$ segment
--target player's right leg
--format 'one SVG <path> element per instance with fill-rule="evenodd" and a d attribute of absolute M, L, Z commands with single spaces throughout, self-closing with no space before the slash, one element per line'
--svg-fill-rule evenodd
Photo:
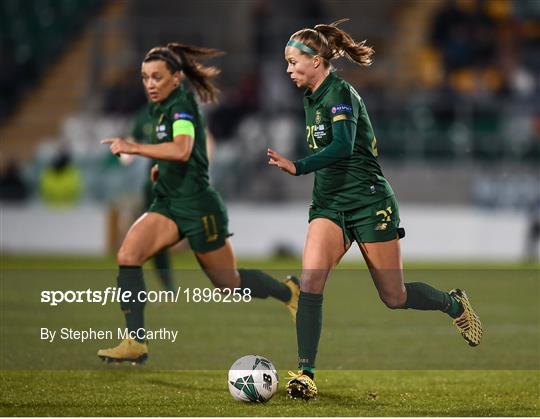
<path fill-rule="evenodd" d="M 168 248 L 163 250 L 154 255 L 153 261 L 156 272 L 161 282 L 164 289 L 168 291 L 174 291 L 174 287 L 172 275 L 171 263 L 171 259 L 170 254 Z"/>
<path fill-rule="evenodd" d="M 262 298 L 273 297 L 284 303 L 289 310 L 295 314 L 298 301 L 299 291 L 299 281 L 297 278 L 290 276 L 283 282 L 279 281 L 261 270 L 253 269 L 237 269 L 235 257 L 231 242 L 228 238 L 223 240 L 223 245 L 217 249 L 205 251 L 204 245 L 199 245 L 196 240 L 190 238 L 190 242 L 200 265 L 215 287 L 222 289 L 232 289 L 236 288 L 245 289 L 249 289 L 252 297 L 257 298 Z"/>
<path fill-rule="evenodd" d="M 164 249 L 156 253 L 153 258 L 153 262 L 155 270 L 164 289 L 168 291 L 174 291 L 174 284 L 171 266 L 171 257 L 168 249 L 164 247 Z M 144 187 L 144 209 L 150 208 L 155 200 L 155 196 L 153 190 L 153 183 L 150 178 L 149 178 Z M 150 173 L 154 165 L 153 161 L 150 167 Z"/>
<path fill-rule="evenodd" d="M 120 304 L 122 310 L 125 316 L 127 330 L 134 335 L 134 339 L 126 339 L 117 346 L 109 349 L 102 349 L 98 351 L 98 356 L 104 360 L 111 362 L 141 362 L 145 360 L 148 352 L 144 337 L 144 310 L 145 302 L 137 298 L 140 293 L 146 291 L 143 277 L 142 264 L 148 259 L 162 249 L 172 245 L 179 240 L 180 234 L 175 223 L 164 215 L 153 212 L 149 212 L 142 215 L 132 226 L 128 232 L 117 254 L 119 269 L 117 280 L 117 286 L 124 292 L 129 290 L 134 298 Z"/>
<path fill-rule="evenodd" d="M 310 222 L 304 249 L 302 274 L 296 326 L 297 334 L 299 373 L 290 372 L 291 377 L 286 386 L 286 390 L 291 398 L 309 399 L 315 397 L 318 391 L 314 381 L 314 375 L 315 363 L 322 326 L 322 308 L 324 287 L 331 269 L 336 266 L 346 252 L 348 246 L 344 242 L 344 235 L 340 226 L 326 218 L 316 218 Z"/>

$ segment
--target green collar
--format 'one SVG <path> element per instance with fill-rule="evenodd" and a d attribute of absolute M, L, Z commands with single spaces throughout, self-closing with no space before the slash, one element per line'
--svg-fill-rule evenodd
<path fill-rule="evenodd" d="M 177 100 L 180 95 L 184 94 L 185 90 L 183 83 L 181 83 L 177 88 L 173 90 L 167 98 L 163 101 L 157 104 L 152 104 L 153 108 L 153 113 L 157 112 L 158 111 L 164 113 L 166 109 L 170 106 Z"/>
<path fill-rule="evenodd" d="M 325 94 L 328 89 L 334 81 L 338 79 L 338 77 L 335 71 L 331 71 L 329 75 L 325 79 L 317 89 L 315 92 L 311 92 L 308 88 L 304 93 L 304 96 L 311 101 L 316 101 Z"/>

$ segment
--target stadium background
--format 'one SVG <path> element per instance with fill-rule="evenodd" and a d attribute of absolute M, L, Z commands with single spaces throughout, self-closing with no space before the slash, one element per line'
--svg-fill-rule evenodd
<path fill-rule="evenodd" d="M 287 78 L 281 50 L 289 35 L 298 28 L 347 16 L 352 20 L 343 26 L 358 39 L 366 39 L 376 50 L 375 63 L 370 69 L 356 69 L 344 61 L 336 63 L 343 76 L 356 86 L 367 105 L 377 135 L 383 169 L 403 206 L 402 218 L 409 235 L 403 246 L 407 260 L 519 260 L 539 254 L 525 240 L 532 219 L 538 218 L 540 145 L 539 84 L 539 2 L 535 1 L 298 1 L 186 1 L 182 2 L 31 0 L 24 2 L 4 0 L 1 7 L 1 90 L 0 114 L 3 251 L 7 253 L 70 253 L 102 255 L 113 252 L 131 220 L 140 213 L 141 186 L 147 174 L 143 157 L 126 166 L 117 163 L 99 142 L 104 137 L 129 134 L 135 113 L 146 103 L 139 75 L 141 57 L 150 47 L 174 40 L 220 48 L 228 54 L 211 62 L 224 69 L 219 84 L 223 92 L 220 104 L 206 107 L 208 124 L 217 142 L 211 168 L 213 182 L 230 207 L 234 243 L 239 255 L 263 257 L 284 251 L 300 255 L 306 226 L 306 208 L 310 199 L 312 176 L 290 178 L 266 166 L 265 149 L 270 146 L 294 158 L 306 154 L 301 94 Z"/>
<path fill-rule="evenodd" d="M 350 416 L 365 415 L 538 416 L 540 333 L 538 259 L 540 196 L 540 0 L 320 1 L 297 0 L 205 1 L 1 0 L 0 5 L 0 117 L 1 305 L 0 356 L 1 383 L 0 414 L 5 415 L 182 415 Z M 68 288 L 91 281 L 97 287 L 114 286 L 115 252 L 129 224 L 141 213 L 147 164 L 141 157 L 125 165 L 98 143 L 104 137 L 129 134 L 135 113 L 146 103 L 139 76 L 140 60 L 150 47 L 172 41 L 220 48 L 228 54 L 210 61 L 224 70 L 218 82 L 223 92 L 220 103 L 204 108 L 216 143 L 211 164 L 212 183 L 223 194 L 229 211 L 233 241 L 241 266 L 263 268 L 278 276 L 299 270 L 313 177 L 293 178 L 268 167 L 265 152 L 269 146 L 293 158 L 306 154 L 301 93 L 288 80 L 282 55 L 287 38 L 298 28 L 347 17 L 352 20 L 342 26 L 357 39 L 366 39 L 376 50 L 374 66 L 359 70 L 342 60 L 337 66 L 365 100 L 378 141 L 382 168 L 397 193 L 407 237 L 402 243 L 408 278 L 425 278 L 443 290 L 462 285 L 471 293 L 486 326 L 485 342 L 474 353 L 460 341 L 442 316 L 390 311 L 380 303 L 357 249 L 353 249 L 325 293 L 325 327 L 321 349 L 321 399 L 309 407 L 288 402 L 282 390 L 267 407 L 234 405 L 223 384 L 224 370 L 238 357 L 254 351 L 270 356 L 282 371 L 294 358 L 294 328 L 285 328 L 287 312 L 277 312 L 272 301 L 259 301 L 246 308 L 188 304 L 178 309 L 151 304 L 147 309 L 150 324 L 183 328 L 182 344 L 153 343 L 150 365 L 138 371 L 95 364 L 94 353 L 102 342 L 48 346 L 31 339 L 42 325 L 59 326 L 69 319 L 74 327 L 107 327 L 120 321 L 117 307 L 109 306 L 98 312 L 85 304 L 52 310 L 34 298 L 42 288 Z M 175 275 L 183 286 L 207 284 L 191 255 L 177 251 L 174 258 Z M 160 286 L 149 278 L 150 289 Z"/>

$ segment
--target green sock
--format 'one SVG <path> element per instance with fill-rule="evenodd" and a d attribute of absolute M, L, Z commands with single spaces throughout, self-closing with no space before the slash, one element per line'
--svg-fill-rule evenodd
<path fill-rule="evenodd" d="M 259 270 L 249 269 L 240 269 L 238 270 L 241 280 L 241 289 L 250 288 L 252 297 L 265 299 L 264 298 L 271 296 L 283 302 L 288 302 L 291 298 L 291 289 L 283 283 L 275 279 L 269 275 Z"/>
<path fill-rule="evenodd" d="M 452 316 L 452 313 L 461 308 L 458 302 L 451 297 L 449 293 L 441 291 L 425 283 L 419 282 L 412 283 L 404 283 L 407 291 L 407 299 L 404 307 L 419 310 L 437 310 L 445 312 Z M 455 303 L 459 305 L 456 308 Z"/>
<path fill-rule="evenodd" d="M 314 368 L 306 367 L 300 367 L 302 368 L 302 372 L 306 375 L 312 379 L 314 378 Z"/>
<path fill-rule="evenodd" d="M 460 316 L 463 312 L 464 311 L 462 306 L 460 302 L 452 296 L 450 295 L 451 300 L 451 304 L 450 308 L 446 311 L 447 314 L 453 318 L 456 318 Z"/>
<path fill-rule="evenodd" d="M 125 315 L 126 325 L 127 329 L 131 332 L 135 332 L 139 329 L 144 328 L 144 310 L 145 302 L 141 302 L 137 300 L 138 292 L 146 290 L 143 277 L 142 266 L 127 266 L 119 266 L 119 271 L 117 279 L 117 286 L 122 289 L 122 293 L 126 291 L 131 291 L 131 297 L 128 302 L 121 301 L 120 306 Z M 136 339 L 140 342 L 144 342 L 144 339 Z"/>
<path fill-rule="evenodd" d="M 301 290 L 299 298 L 296 327 L 297 331 L 297 337 L 299 364 L 300 369 L 306 371 L 312 371 L 315 367 L 315 363 L 322 326 L 322 313 L 323 295 L 303 292 Z"/>
<path fill-rule="evenodd" d="M 156 269 L 158 275 L 162 283 L 163 288 L 168 291 L 173 291 L 174 289 L 171 271 L 169 252 L 167 250 L 163 250 L 155 255 L 153 259 L 154 265 Z"/>

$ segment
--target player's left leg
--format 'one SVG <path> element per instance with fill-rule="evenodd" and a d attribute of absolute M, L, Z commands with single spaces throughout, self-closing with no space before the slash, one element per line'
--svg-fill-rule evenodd
<path fill-rule="evenodd" d="M 237 269 L 236 260 L 230 239 L 225 239 L 223 246 L 217 249 L 205 252 L 195 252 L 195 255 L 200 265 L 215 287 L 222 289 L 231 289 L 236 288 L 245 289 L 249 289 L 253 298 L 266 298 L 270 296 L 275 298 L 285 303 L 288 309 L 296 314 L 296 308 L 298 303 L 299 289 L 299 280 L 293 276 L 289 276 L 284 282 L 278 281 L 271 276 L 260 270 L 254 269 Z M 192 247 L 196 248 L 197 246 L 192 243 Z"/>
<path fill-rule="evenodd" d="M 388 241 L 371 243 L 360 243 L 359 247 L 369 268 L 372 277 L 381 299 L 389 308 L 395 309 L 438 310 L 446 313 L 454 319 L 454 323 L 465 340 L 472 346 L 478 345 L 481 339 L 482 331 L 480 320 L 472 308 L 465 292 L 461 290 L 453 290 L 448 293 L 439 290 L 423 282 L 404 283 L 400 245 L 399 238 Z"/>

